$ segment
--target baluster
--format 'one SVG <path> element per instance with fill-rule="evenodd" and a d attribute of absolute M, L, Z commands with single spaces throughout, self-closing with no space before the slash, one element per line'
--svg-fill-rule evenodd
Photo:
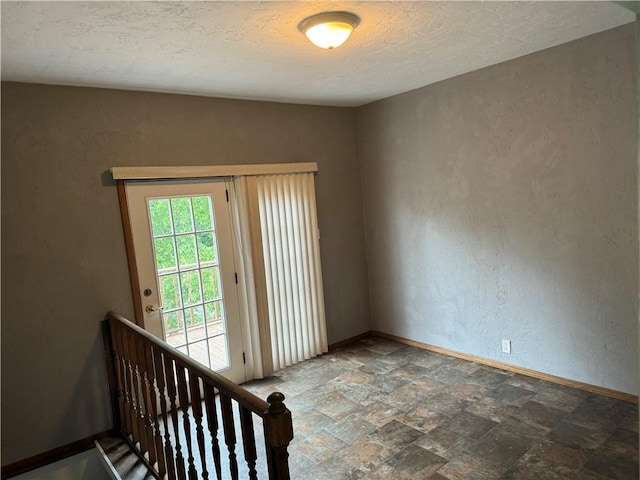
<path fill-rule="evenodd" d="M 129 341 L 130 347 L 132 365 L 134 370 L 133 375 L 134 382 L 135 400 L 136 414 L 139 433 L 140 451 L 143 455 L 150 451 L 151 444 L 150 446 L 148 439 L 148 430 L 145 421 L 144 401 L 142 392 L 143 390 L 143 377 L 138 350 L 138 342 L 135 334 L 131 334 Z"/>
<path fill-rule="evenodd" d="M 269 406 L 264 418 L 265 432 L 265 437 L 267 448 L 267 458 L 269 470 L 269 478 L 281 480 L 289 480 L 290 478 L 287 447 L 293 438 L 293 430 L 291 417 L 291 413 L 283 403 L 285 396 L 279 392 L 273 392 L 267 399 Z"/>
<path fill-rule="evenodd" d="M 128 438 L 133 436 L 133 424 L 131 420 L 132 416 L 132 406 L 129 392 L 130 388 L 130 384 L 127 372 L 126 352 L 123 338 L 124 336 L 124 330 L 120 327 L 116 327 L 116 340 L 120 353 L 120 363 L 118 368 L 121 373 L 123 394 L 123 399 L 125 411 L 124 414 L 125 434 Z"/>
<path fill-rule="evenodd" d="M 176 441 L 176 466 L 178 478 L 180 480 L 185 480 L 186 478 L 184 458 L 182 454 L 182 448 L 180 444 L 179 435 L 178 410 L 179 399 L 177 398 L 176 381 L 176 377 L 174 369 L 174 362 L 170 359 L 165 362 L 166 384 L 168 388 L 171 408 L 171 415 L 174 434 Z"/>
<path fill-rule="evenodd" d="M 217 412 L 215 404 L 215 388 L 206 382 L 204 386 L 205 405 L 208 428 L 211 438 L 213 455 L 217 480 L 222 480 L 221 465 L 221 460 L 219 442 L 217 437 L 219 425 L 218 423 Z"/>
<path fill-rule="evenodd" d="M 225 395 L 220 392 L 219 395 L 221 407 L 225 442 L 228 448 L 229 454 L 229 464 L 232 480 L 238 480 L 238 468 L 235 450 L 236 439 L 231 398 Z"/>
<path fill-rule="evenodd" d="M 196 435 L 201 462 L 202 470 L 202 478 L 206 480 L 208 479 L 208 473 L 206 463 L 205 441 L 202 420 L 203 413 L 202 408 L 202 402 L 200 392 L 200 384 L 199 377 L 192 371 L 189 372 L 189 384 L 191 396 L 191 404 L 194 417 L 196 424 Z"/>
<path fill-rule="evenodd" d="M 140 441 L 142 436 L 139 426 L 138 407 L 136 393 L 135 394 L 136 383 L 134 369 L 132 362 L 132 351 L 130 334 L 126 329 L 122 329 L 122 338 L 125 354 L 125 368 L 127 380 L 127 389 L 128 393 L 127 398 L 130 404 L 130 415 L 132 442 L 134 446 Z"/>
<path fill-rule="evenodd" d="M 158 350 L 154 350 L 155 377 L 160 401 L 160 409 L 165 436 L 164 451 L 167 472 L 169 480 L 175 480 L 176 474 L 173 456 L 173 451 L 167 412 L 167 393 L 164 376 L 164 364 L 167 360 L 165 356 Z"/>
<path fill-rule="evenodd" d="M 156 375 L 154 369 L 153 355 L 160 355 L 151 344 L 147 344 L 144 349 L 145 359 L 145 365 L 149 387 L 148 392 L 148 405 L 150 409 L 148 413 L 153 431 L 154 449 L 156 453 L 156 457 L 158 464 L 158 472 L 161 478 L 165 477 L 166 471 L 166 466 L 163 448 L 162 437 L 159 422 L 158 405 L 158 401 L 160 393 L 157 384 Z"/>
<path fill-rule="evenodd" d="M 245 459 L 249 468 L 249 480 L 257 480 L 256 462 L 257 457 L 254 428 L 253 427 L 253 415 L 250 409 L 240 406 L 240 417 Z"/>
<path fill-rule="evenodd" d="M 151 401 L 151 390 L 146 361 L 145 344 L 142 339 L 137 338 L 135 343 L 136 347 L 136 353 L 140 382 L 140 395 L 145 434 L 147 444 L 149 464 L 153 467 L 157 463 L 157 458 L 155 446 L 152 410 Z"/>
<path fill-rule="evenodd" d="M 187 446 L 188 458 L 188 476 L 190 480 L 194 480 L 197 479 L 197 473 L 195 468 L 192 445 L 190 417 L 188 412 L 189 408 L 189 401 L 186 377 L 186 368 L 176 364 L 176 369 L 178 384 L 178 389 L 180 401 L 180 405 L 183 416 L 183 424 Z"/>

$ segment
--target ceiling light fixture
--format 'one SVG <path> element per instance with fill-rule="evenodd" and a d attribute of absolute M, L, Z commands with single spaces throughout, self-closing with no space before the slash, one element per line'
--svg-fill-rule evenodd
<path fill-rule="evenodd" d="M 327 12 L 314 15 L 303 20 L 298 25 L 298 29 L 301 33 L 305 34 L 312 43 L 321 48 L 328 49 L 332 49 L 341 45 L 347 40 L 354 29 L 360 22 L 359 17 L 351 13 L 339 11 L 341 12 Z"/>

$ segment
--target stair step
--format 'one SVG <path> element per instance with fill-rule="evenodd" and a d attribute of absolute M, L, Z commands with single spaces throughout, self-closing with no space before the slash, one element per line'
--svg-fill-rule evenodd
<path fill-rule="evenodd" d="M 97 442 L 103 451 L 106 457 L 119 477 L 115 480 L 153 480 L 156 478 L 149 471 L 146 466 L 124 439 L 117 437 L 104 437 Z"/>

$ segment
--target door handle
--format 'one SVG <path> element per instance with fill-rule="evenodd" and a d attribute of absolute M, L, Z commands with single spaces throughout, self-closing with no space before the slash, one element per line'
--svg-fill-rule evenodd
<path fill-rule="evenodd" d="M 150 314 L 154 312 L 163 310 L 163 307 L 160 306 L 158 307 L 151 305 L 147 305 L 145 308 L 145 312 Z"/>

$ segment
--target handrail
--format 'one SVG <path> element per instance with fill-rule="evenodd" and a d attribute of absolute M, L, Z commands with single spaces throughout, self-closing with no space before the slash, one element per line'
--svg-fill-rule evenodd
<path fill-rule="evenodd" d="M 261 418 L 264 433 L 266 466 L 269 480 L 289 480 L 288 456 L 287 447 L 293 436 L 291 413 L 283 403 L 284 394 L 273 392 L 265 401 L 202 365 L 118 314 L 109 311 L 103 323 L 103 334 L 115 427 L 156 477 L 183 480 L 209 477 L 209 470 L 221 480 L 223 468 L 229 470 L 232 480 L 238 479 L 240 469 L 246 468 L 249 480 L 258 480 L 257 464 L 260 457 L 256 448 L 253 414 Z M 245 463 L 239 466 L 236 451 L 238 428 Z M 227 450 L 228 458 L 221 456 L 221 446 Z M 237 412 L 233 407 L 234 401 L 237 405 Z"/>
<path fill-rule="evenodd" d="M 208 380 L 227 395 L 239 402 L 246 402 L 253 412 L 261 416 L 267 411 L 269 404 L 255 395 L 212 370 L 207 368 L 187 355 L 178 350 L 122 316 L 114 312 L 108 312 L 106 317 L 117 321 L 138 334 L 154 345 L 170 354 L 174 360 L 179 360 L 185 367 L 196 372 L 203 378 Z"/>

